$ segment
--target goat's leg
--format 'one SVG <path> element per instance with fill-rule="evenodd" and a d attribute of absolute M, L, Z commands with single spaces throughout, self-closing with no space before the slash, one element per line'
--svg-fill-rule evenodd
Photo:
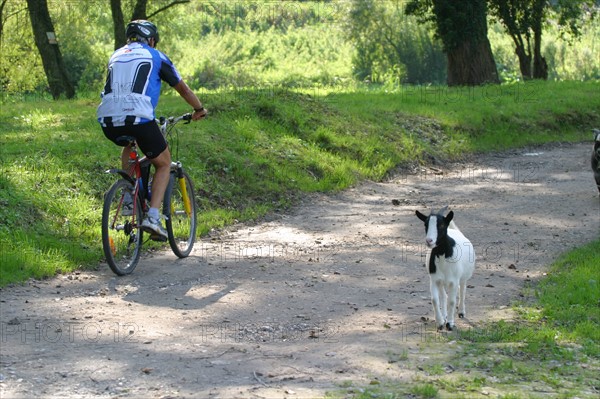
<path fill-rule="evenodd" d="M 432 279 L 431 278 L 430 285 L 431 295 L 433 308 L 435 316 L 436 325 L 439 330 L 444 329 L 445 317 L 443 319 L 442 313 L 440 309 L 440 291 L 442 295 L 446 295 L 443 292 L 443 288 L 440 290 L 440 284 Z"/>
<path fill-rule="evenodd" d="M 440 298 L 440 306 L 442 317 L 442 324 L 446 323 L 448 313 L 447 308 L 447 290 L 444 283 L 442 281 L 438 282 L 438 286 Z"/>
<path fill-rule="evenodd" d="M 465 301 L 466 295 L 467 281 L 465 280 L 461 280 L 460 284 L 459 297 L 459 303 L 458 308 L 459 312 L 458 314 L 459 318 L 464 318 L 466 315 Z"/>
<path fill-rule="evenodd" d="M 451 331 L 455 327 L 454 318 L 456 306 L 456 300 L 458 288 L 457 283 L 453 281 L 449 281 L 447 284 L 448 304 L 448 316 L 446 326 L 447 330 Z"/>

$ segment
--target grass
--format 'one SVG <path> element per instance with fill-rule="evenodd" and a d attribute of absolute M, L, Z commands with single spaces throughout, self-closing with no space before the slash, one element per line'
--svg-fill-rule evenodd
<path fill-rule="evenodd" d="M 338 392 L 333 392 L 328 396 L 360 399 L 377 397 L 386 398 L 412 397 L 417 398 L 474 398 L 495 397 L 507 399 L 547 398 L 597 398 L 600 382 L 600 309 L 600 290 L 598 286 L 598 255 L 600 251 L 600 239 L 564 254 L 551 266 L 547 277 L 532 288 L 536 295 L 515 306 L 519 316 L 512 322 L 500 321 L 466 331 L 459 331 L 446 338 L 441 337 L 437 345 L 431 344 L 420 348 L 429 352 L 409 355 L 402 363 L 403 370 L 418 369 L 411 381 L 405 382 L 382 380 L 377 385 L 365 387 L 347 381 Z M 425 355 L 431 359 L 424 363 L 418 359 Z M 446 373 L 443 368 L 449 366 L 452 373 Z M 448 341 L 456 343 L 449 347 Z"/>
<path fill-rule="evenodd" d="M 528 301 L 515 305 L 519 318 L 513 322 L 500 321 L 462 335 L 460 340 L 468 344 L 455 362 L 461 371 L 469 370 L 488 377 L 494 376 L 499 383 L 497 388 L 516 397 L 529 397 L 532 393 L 527 393 L 525 386 L 533 386 L 541 390 L 547 390 L 557 397 L 593 397 L 598 394 L 600 362 L 600 293 L 598 278 L 598 255 L 600 251 L 600 239 L 587 245 L 564 254 L 550 268 L 549 275 L 534 287 L 535 296 Z"/>
<path fill-rule="evenodd" d="M 204 91 L 200 96 L 212 113 L 206 121 L 183 126 L 179 146 L 179 155 L 195 183 L 200 205 L 200 235 L 235 222 L 257 220 L 268 212 L 288 208 L 304 193 L 343 190 L 365 179 L 380 180 L 402 165 L 461 159 L 466 154 L 560 141 L 589 140 L 589 128 L 600 122 L 599 82 L 543 82 L 530 84 L 467 89 L 450 89 L 446 87 L 403 87 L 380 89 L 362 87 L 295 90 L 272 86 L 263 89 Z M 100 229 L 99 223 L 103 194 L 115 178 L 102 172 L 117 164 L 118 149 L 103 136 L 95 120 L 96 96 L 70 101 L 49 101 L 42 98 L 12 100 L 5 98 L 0 111 L 0 241 L 1 248 L 0 286 L 34 277 L 41 278 L 80 268 L 96 267 L 101 258 Z M 177 114 L 187 111 L 180 98 L 165 94 L 159 106 L 158 114 Z"/>
<path fill-rule="evenodd" d="M 600 359 L 600 310 L 598 306 L 600 302 L 600 283 L 598 277 L 598 264 L 600 249 L 600 241 L 596 241 L 562 256 L 552 265 L 549 275 L 535 289 L 536 302 L 530 303 L 520 303 L 515 307 L 521 319 L 516 324 L 501 321 L 480 329 L 469 331 L 460 337 L 466 341 L 477 343 L 488 343 L 492 342 L 511 343 L 520 342 L 519 351 L 546 360 L 570 358 L 573 351 L 562 344 L 575 342 L 582 346 L 578 350 L 584 355 Z"/>

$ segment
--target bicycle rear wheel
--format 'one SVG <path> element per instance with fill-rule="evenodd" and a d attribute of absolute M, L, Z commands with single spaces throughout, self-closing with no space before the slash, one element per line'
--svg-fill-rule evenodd
<path fill-rule="evenodd" d="M 183 170 L 179 170 L 172 173 L 165 197 L 163 213 L 167 216 L 166 223 L 166 227 L 169 243 L 174 254 L 180 258 L 184 258 L 188 256 L 193 248 L 195 240 L 197 223 L 196 216 L 196 204 L 192 182 L 189 176 Z"/>
<path fill-rule="evenodd" d="M 140 258 L 143 237 L 143 233 L 140 227 L 142 218 L 142 210 L 139 198 L 135 197 L 135 203 L 132 210 L 124 212 L 123 203 L 125 198 L 133 196 L 134 187 L 129 181 L 121 179 L 114 183 L 105 195 L 102 219 L 102 238 L 103 248 L 107 263 L 113 272 L 118 275 L 130 274 L 135 268 Z"/>

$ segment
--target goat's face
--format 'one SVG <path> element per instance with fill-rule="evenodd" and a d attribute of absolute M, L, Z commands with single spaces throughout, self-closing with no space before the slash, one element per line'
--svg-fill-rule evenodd
<path fill-rule="evenodd" d="M 417 217 L 424 222 L 426 234 L 426 243 L 429 248 L 433 249 L 446 239 L 448 226 L 453 218 L 453 213 L 451 210 L 446 217 L 441 212 L 436 214 L 432 211 L 429 217 L 417 211 L 416 212 Z"/>
<path fill-rule="evenodd" d="M 600 159 L 600 129 L 595 129 L 593 130 L 594 134 L 594 154 L 596 158 L 596 159 Z"/>

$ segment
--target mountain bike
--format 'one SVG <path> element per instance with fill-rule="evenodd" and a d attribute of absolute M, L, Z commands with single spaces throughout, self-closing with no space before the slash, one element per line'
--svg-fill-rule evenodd
<path fill-rule="evenodd" d="M 105 172 L 122 177 L 114 183 L 105 194 L 102 218 L 102 244 L 107 263 L 113 272 L 118 275 L 130 274 L 136 267 L 140 258 L 144 241 L 144 233 L 141 224 L 149 209 L 151 194 L 150 160 L 139 156 L 135 138 L 130 136 L 122 136 L 116 139 L 121 145 L 130 145 L 129 162 L 129 170 L 111 169 Z M 177 257 L 184 258 L 191 253 L 195 240 L 197 220 L 193 183 L 180 161 L 172 161 L 170 177 L 163 201 L 163 213 L 170 247 Z M 189 124 L 193 115 L 186 114 L 178 117 L 162 117 L 156 120 L 167 141 L 176 141 L 175 159 L 178 159 L 179 139 L 179 130 L 174 127 L 182 120 Z M 148 240 L 167 241 L 159 235 L 149 235 Z"/>

